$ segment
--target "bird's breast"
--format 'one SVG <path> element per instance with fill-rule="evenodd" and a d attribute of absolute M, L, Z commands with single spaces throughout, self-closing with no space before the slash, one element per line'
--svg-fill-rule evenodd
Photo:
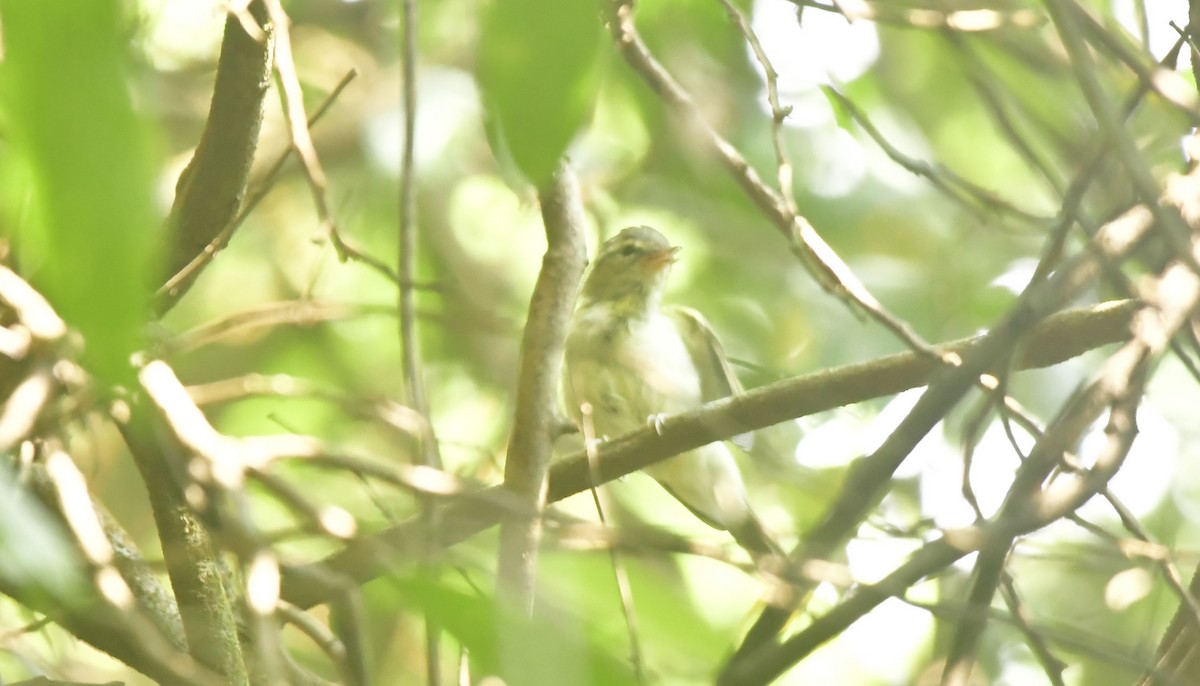
<path fill-rule="evenodd" d="M 672 321 L 664 316 L 656 316 L 645 320 L 632 320 L 623 343 L 615 346 L 617 364 L 633 370 L 637 379 L 641 381 L 646 391 L 664 405 L 656 412 L 674 412 L 690 408 L 700 404 L 700 388 L 699 377 L 686 347 Z"/>
<path fill-rule="evenodd" d="M 567 397 L 573 413 L 578 413 L 578 403 L 586 402 L 592 404 L 597 433 L 614 436 L 643 426 L 649 416 L 680 412 L 701 405 L 701 389 L 698 374 L 678 330 L 670 319 L 657 313 L 648 316 L 622 318 L 611 316 L 599 307 L 597 312 L 584 311 L 577 313 L 567 342 Z"/>

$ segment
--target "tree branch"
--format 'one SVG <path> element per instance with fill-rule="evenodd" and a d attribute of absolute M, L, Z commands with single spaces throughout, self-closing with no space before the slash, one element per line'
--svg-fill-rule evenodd
<path fill-rule="evenodd" d="M 142 397 L 140 402 L 131 408 L 131 419 L 118 425 L 147 489 L 170 580 L 180 612 L 190 652 L 199 662 L 219 673 L 231 684 L 248 684 L 248 676 L 239 641 L 233 604 L 223 584 L 221 570 L 207 530 L 195 512 L 188 506 L 181 487 L 184 480 L 177 470 L 184 470 L 189 456 L 174 436 L 148 406 L 148 399 Z"/>
<path fill-rule="evenodd" d="M 941 365 L 922 353 L 905 352 L 862 363 L 801 376 L 707 404 L 690 412 L 665 418 L 659 427 L 640 430 L 599 445 L 595 466 L 601 482 L 607 482 L 687 450 L 784 421 L 899 392 L 925 384 Z M 360 538 L 336 554 L 307 566 L 285 570 L 282 598 L 304 608 L 326 601 L 331 591 L 326 580 L 335 574 L 359 584 L 386 573 L 396 564 L 418 561 L 427 554 L 421 527 L 412 521 Z M 1057 313 L 1031 329 L 1024 339 L 1024 351 L 1013 361 L 1015 370 L 1050 366 L 1100 346 L 1126 339 L 1136 302 L 1118 301 Z M 496 524 L 517 507 L 501 486 L 451 499 L 442 510 L 437 544 L 448 547 Z M 581 451 L 551 466 L 546 501 L 555 502 L 593 486 L 586 453 Z M 982 336 L 947 343 L 939 350 L 966 354 L 983 341 Z"/>
<path fill-rule="evenodd" d="M 882 498 L 895 471 L 918 443 L 983 376 L 998 374 L 1017 351 L 1035 349 L 1026 338 L 1044 319 L 1073 299 L 1097 278 L 1106 264 L 1119 262 L 1129 255 L 1151 228 L 1151 211 L 1142 206 L 1137 206 L 1105 225 L 1084 251 L 1062 266 L 1051 278 L 1035 283 L 1025 290 L 1002 320 L 961 355 L 961 363 L 954 368 L 943 369 L 931 379 L 929 386 L 898 426 L 874 452 L 854 464 L 838 497 L 818 524 L 792 554 L 793 564 L 801 564 L 805 559 L 828 559 Z M 751 628 L 734 658 L 735 662 L 774 639 L 792 613 L 792 608 L 768 605 Z M 797 598 L 805 597 L 808 589 L 798 589 Z"/>
<path fill-rule="evenodd" d="M 532 611 L 541 523 L 538 515 L 546 502 L 547 477 L 556 432 L 561 422 L 558 398 L 558 385 L 562 370 L 565 340 L 578 286 L 587 262 L 582 202 L 574 172 L 564 160 L 539 193 L 548 246 L 530 304 L 526 328 L 521 346 L 514 425 L 506 460 L 504 485 L 535 516 L 514 518 L 502 524 L 498 562 L 499 583 L 518 607 Z"/>
<path fill-rule="evenodd" d="M 43 613 L 77 638 L 108 654 L 162 684 L 215 686 L 226 682 L 189 657 L 177 608 L 173 600 L 141 556 L 134 543 L 98 502 L 92 500 L 91 505 L 112 550 L 112 562 L 132 592 L 135 604 L 128 608 L 117 608 L 93 585 L 78 588 L 70 597 L 55 597 L 53 593 L 21 583 L 0 574 L 0 592 L 33 610 Z M 41 462 L 34 462 L 28 471 L 30 487 L 51 518 L 67 528 L 58 492 Z M 79 562 L 80 571 L 86 574 L 87 570 L 82 558 Z"/>
<path fill-rule="evenodd" d="M 166 275 L 173 275 L 186 267 L 235 218 L 246 189 L 263 115 L 263 101 L 270 84 L 272 45 L 272 30 L 263 0 L 254 0 L 246 10 L 259 35 L 247 33 L 247 22 L 231 11 L 226 20 L 213 97 L 204 131 L 192 159 L 181 174 L 176 186 L 176 197 L 168 219 L 172 245 L 169 253 Z M 172 298 L 160 301 L 164 307 L 174 303 L 192 284 L 201 269 L 196 269 L 170 292 Z"/>

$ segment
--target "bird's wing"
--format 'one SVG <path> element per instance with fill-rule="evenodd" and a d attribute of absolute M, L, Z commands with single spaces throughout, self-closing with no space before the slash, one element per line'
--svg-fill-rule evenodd
<path fill-rule="evenodd" d="M 708 402 L 743 392 L 741 384 L 728 361 L 723 347 L 708 323 L 699 312 L 686 307 L 672 307 L 667 310 L 668 315 L 676 325 L 701 379 L 701 392 L 703 401 Z"/>
<path fill-rule="evenodd" d="M 727 358 L 723 347 L 707 322 L 700 313 L 686 307 L 671 307 L 667 312 L 677 327 L 702 380 L 702 398 L 704 402 L 742 393 L 743 389 Z M 752 432 L 734 436 L 731 441 L 754 458 L 756 463 L 764 463 L 794 471 L 797 467 L 794 458 L 796 447 L 800 439 L 800 428 L 795 422 L 784 422 Z"/>
<path fill-rule="evenodd" d="M 699 312 L 685 307 L 671 307 L 666 312 L 676 326 L 701 379 L 701 396 L 703 401 L 707 402 L 742 393 L 743 388 L 727 358 L 724 348 L 709 324 Z M 735 435 L 731 440 L 742 449 L 750 451 L 755 441 L 752 433 Z"/>

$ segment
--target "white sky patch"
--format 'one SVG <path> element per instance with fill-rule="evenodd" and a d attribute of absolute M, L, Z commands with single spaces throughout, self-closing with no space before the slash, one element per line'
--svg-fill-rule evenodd
<path fill-rule="evenodd" d="M 920 484 L 921 509 L 924 514 L 933 518 L 939 528 L 954 528 L 974 524 L 975 513 L 962 494 L 963 456 L 961 448 L 930 453 L 923 468 Z M 985 517 L 994 514 L 1002 502 L 1012 481 L 1019 460 L 1002 427 L 996 422 L 987 428 L 973 453 L 969 484 Z M 1032 444 L 1032 438 L 1014 426 L 1014 434 L 1021 449 L 1027 453 Z"/>
<path fill-rule="evenodd" d="M 1109 484 L 1111 492 L 1136 516 L 1145 516 L 1158 507 L 1174 480 L 1180 448 L 1180 439 L 1177 429 L 1172 425 L 1148 403 L 1142 403 L 1137 412 L 1138 434 L 1120 470 Z M 1091 465 L 1108 440 L 1104 433 L 1106 417 L 1092 426 L 1081 442 L 1080 458 L 1085 465 Z M 1102 498 L 1093 498 L 1078 511 L 1085 518 L 1113 517 L 1112 509 Z"/>
<path fill-rule="evenodd" d="M 929 612 L 904 603 L 894 598 L 889 598 L 872 611 L 861 621 L 856 622 L 846 629 L 843 635 L 851 647 L 857 662 L 883 683 L 908 683 L 908 678 L 898 679 L 896 675 L 911 675 L 918 662 L 925 658 L 925 653 L 931 646 L 934 621 Z"/>
<path fill-rule="evenodd" d="M 929 653 L 935 623 L 930 613 L 893 598 L 885 601 L 788 672 L 778 683 L 788 686 L 837 683 L 872 683 L 889 684 L 910 683 L 912 675 Z M 858 538 L 847 546 L 850 564 L 870 573 L 863 580 L 880 578 L 906 559 L 913 551 L 913 544 L 890 539 L 865 541 Z M 928 602 L 937 602 L 939 585 L 934 582 L 916 585 L 907 592 L 909 597 Z M 814 595 L 813 607 L 818 609 L 837 601 L 830 586 L 820 585 Z"/>
<path fill-rule="evenodd" d="M 807 428 L 795 452 L 806 466 L 825 468 L 842 466 L 867 453 L 868 443 L 863 428 L 870 422 L 848 412 L 837 412 L 828 420 Z"/>
<path fill-rule="evenodd" d="M 920 387 L 898 394 L 888 403 L 873 422 L 865 430 L 865 444 L 867 454 L 874 452 L 896 429 L 903 419 L 907 416 L 926 389 L 926 387 Z M 937 455 L 949 449 L 942 434 L 941 422 L 931 429 L 914 448 L 894 474 L 896 479 L 902 479 L 914 476 L 922 471 L 930 455 Z"/>
<path fill-rule="evenodd" d="M 850 540 L 846 546 L 847 563 L 852 577 L 856 583 L 877 583 L 901 565 L 905 563 L 919 546 L 916 541 L 875 534 L 867 534 L 872 537 L 863 536 Z"/>
<path fill-rule="evenodd" d="M 1004 272 L 992 280 L 990 285 L 998 287 L 1018 295 L 1023 292 L 1028 285 L 1036 271 L 1039 261 L 1036 257 L 1023 257 L 1012 261 L 1007 266 Z"/>
<path fill-rule="evenodd" d="M 827 124 L 822 134 L 809 139 L 811 158 L 798 168 L 804 176 L 804 185 L 810 192 L 823 197 L 839 197 L 849 194 L 866 177 L 868 157 L 861 143 L 849 132 L 832 124 Z"/>
<path fill-rule="evenodd" d="M 1029 684 L 1044 683 L 1046 679 L 1044 668 L 1040 666 L 1032 656 L 1024 644 L 1002 649 L 1005 655 L 999 662 L 1000 674 L 994 682 L 995 686 L 1023 686 Z"/>
<path fill-rule="evenodd" d="M 169 71 L 179 69 L 193 63 L 216 59 L 223 34 L 225 19 L 222 3 L 217 0 L 188 0 L 183 2 L 166 0 L 142 0 L 142 11 L 145 16 L 148 33 L 145 38 L 144 47 L 147 56 L 157 69 Z"/>
<path fill-rule="evenodd" d="M 929 613 L 905 604 L 895 599 L 888 599 L 832 641 L 824 645 L 796 666 L 777 682 L 783 686 L 805 686 L 813 684 L 859 683 L 888 684 L 911 683 L 911 678 L 931 649 L 933 633 L 933 621 Z"/>
<path fill-rule="evenodd" d="M 475 126 L 481 117 L 479 95 L 472 77 L 464 71 L 442 67 L 431 67 L 420 70 L 417 77 L 416 137 L 414 151 L 414 163 L 420 171 L 442 162 L 448 148 L 466 127 Z M 364 134 L 367 150 L 371 158 L 380 168 L 394 175 L 399 175 L 404 131 L 404 119 L 401 102 L 397 101 L 367 117 Z"/>
<path fill-rule="evenodd" d="M 831 76 L 841 82 L 849 82 L 861 76 L 879 56 L 878 38 L 873 23 L 861 21 L 851 24 L 840 16 L 830 12 L 811 10 L 804 12 L 802 23 L 797 21 L 796 5 L 784 0 L 758 0 L 754 3 L 751 25 L 778 75 L 778 86 L 781 105 L 794 107 L 793 114 L 786 120 L 791 125 L 805 127 L 832 121 L 833 116 L 828 102 L 817 91 L 818 86 L 829 82 Z M 766 97 L 760 98 L 765 108 Z"/>
<path fill-rule="evenodd" d="M 1178 38 L 1178 34 L 1168 25 L 1172 20 L 1182 27 L 1187 24 L 1187 11 L 1184 3 L 1155 2 L 1144 2 L 1148 27 L 1148 48 L 1154 59 L 1159 60 L 1165 56 Z M 1136 13 L 1134 0 L 1112 0 L 1113 16 L 1129 34 L 1139 41 L 1142 37 Z M 1180 56 L 1178 69 L 1188 69 L 1190 65 L 1190 51 L 1182 50 Z"/>

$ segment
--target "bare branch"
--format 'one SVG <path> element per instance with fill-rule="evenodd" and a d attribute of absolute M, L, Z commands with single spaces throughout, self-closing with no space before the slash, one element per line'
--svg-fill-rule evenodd
<path fill-rule="evenodd" d="M 173 247 L 168 260 L 166 274 L 176 274 L 201 253 L 235 216 L 241 203 L 249 176 L 263 114 L 263 101 L 270 84 L 272 41 L 267 12 L 262 0 L 253 0 L 247 10 L 257 26 L 259 37 L 247 33 L 238 17 L 231 13 L 227 17 L 213 98 L 203 134 L 192 159 L 181 174 L 176 187 L 176 197 L 168 222 L 172 232 Z"/>
<path fill-rule="evenodd" d="M 540 512 L 546 501 L 547 476 L 553 445 L 561 419 L 558 398 L 558 386 L 562 371 L 564 344 L 577 289 L 586 263 L 582 204 L 575 176 L 568 163 L 562 162 L 545 187 L 539 190 L 548 247 L 530 303 L 525 333 L 522 340 L 514 427 L 506 459 L 504 486 L 533 512 Z M 499 558 L 499 582 L 516 606 L 532 611 L 540 524 L 537 517 L 512 520 L 502 525 Z"/>
<path fill-rule="evenodd" d="M 785 421 L 927 384 L 939 364 L 918 353 L 906 352 L 859 364 L 823 371 L 783 381 L 705 405 L 688 413 L 664 418 L 660 426 L 647 428 L 603 443 L 598 447 L 596 473 L 603 483 L 696 447 Z M 407 521 L 393 528 L 361 537 L 336 554 L 304 567 L 284 571 L 283 598 L 303 608 L 326 600 L 332 588 L 328 579 L 334 574 L 361 583 L 387 572 L 393 564 L 416 561 L 428 554 L 421 526 Z M 1046 319 L 1027 334 L 1025 352 L 1014 361 L 1015 370 L 1048 366 L 1104 344 L 1125 340 L 1136 303 L 1128 301 L 1063 312 Z M 448 501 L 442 510 L 437 544 L 448 547 L 498 523 L 503 517 L 522 511 L 505 488 L 497 486 Z M 546 502 L 555 502 L 593 486 L 587 453 L 583 451 L 555 463 L 550 470 Z M 979 337 L 946 344 L 944 350 L 966 355 L 985 339 Z"/>

